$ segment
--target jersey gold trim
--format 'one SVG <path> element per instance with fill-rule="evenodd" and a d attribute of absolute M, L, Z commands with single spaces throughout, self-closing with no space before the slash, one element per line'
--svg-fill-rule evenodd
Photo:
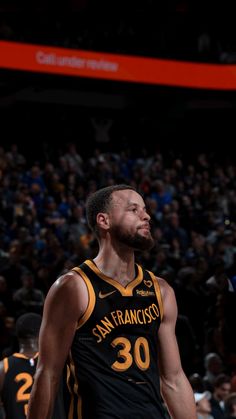
<path fill-rule="evenodd" d="M 28 360 L 31 359 L 36 359 L 38 357 L 39 353 L 37 352 L 33 357 L 29 357 L 21 353 L 14 353 L 13 356 L 17 358 L 20 358 Z"/>
<path fill-rule="evenodd" d="M 159 304 L 161 320 L 163 319 L 163 304 L 161 292 L 159 283 L 157 277 L 150 271 L 148 271 L 153 281 L 155 291 L 157 299 Z"/>
<path fill-rule="evenodd" d="M 3 361 L 3 366 L 5 375 L 6 374 L 8 370 L 9 366 L 8 358 L 4 358 Z"/>
<path fill-rule="evenodd" d="M 72 270 L 78 273 L 83 279 L 87 287 L 88 291 L 88 298 L 89 300 L 88 305 L 84 313 L 80 319 L 79 318 L 77 329 L 78 329 L 84 325 L 87 320 L 88 320 L 92 313 L 94 308 L 96 299 L 94 290 L 90 281 L 86 274 L 78 267 L 76 267 L 72 269 Z"/>
<path fill-rule="evenodd" d="M 141 267 L 138 265 L 136 265 L 138 269 L 138 274 L 136 278 L 129 283 L 128 283 L 126 287 L 122 286 L 119 282 L 107 276 L 100 271 L 94 263 L 90 260 L 85 260 L 85 264 L 91 268 L 99 277 L 113 286 L 120 292 L 122 296 L 133 296 L 133 291 L 136 286 L 142 282 L 143 278 L 143 273 Z"/>

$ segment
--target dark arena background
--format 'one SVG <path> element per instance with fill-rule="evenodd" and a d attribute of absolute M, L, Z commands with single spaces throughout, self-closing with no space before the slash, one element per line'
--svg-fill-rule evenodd
<path fill-rule="evenodd" d="M 176 331 L 183 368 L 195 391 L 211 390 L 223 407 L 225 397 L 214 384 L 217 377 L 224 374 L 225 382 L 230 383 L 227 395 L 236 393 L 236 342 L 235 338 L 236 292 L 236 161 L 234 152 L 236 111 L 236 51 L 235 8 L 228 0 L 219 6 L 213 2 L 167 1 L 162 4 L 153 0 L 131 2 L 80 0 L 41 2 L 2 0 L 0 6 L 0 251 L 0 360 L 18 350 L 15 328 L 17 317 L 28 312 L 42 313 L 45 298 L 50 287 L 57 277 L 87 258 L 92 258 L 97 250 L 95 240 L 87 226 L 85 216 L 85 202 L 90 193 L 101 187 L 118 183 L 132 184 L 144 196 L 150 214 L 155 245 L 151 251 L 137 256 L 143 265 L 168 281 L 174 289 L 179 311 Z M 57 53 L 86 58 L 86 63 L 117 60 L 119 64 L 117 72 L 85 70 L 72 65 L 65 65 L 64 72 L 46 62 L 41 72 L 38 65 L 32 63 L 29 46 L 48 53 L 53 60 Z M 230 418 L 224 413 L 213 418 Z"/>

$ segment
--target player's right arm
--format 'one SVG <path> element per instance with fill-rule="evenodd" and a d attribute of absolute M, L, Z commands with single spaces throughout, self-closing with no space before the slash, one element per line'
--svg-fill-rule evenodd
<path fill-rule="evenodd" d="M 70 272 L 57 280 L 50 289 L 45 301 L 43 317 L 39 338 L 39 358 L 30 399 L 27 419 L 50 419 L 53 411 L 54 403 L 62 371 L 75 334 L 79 318 L 84 314 L 88 304 L 88 293 L 86 285 L 80 276 L 74 272 Z"/>

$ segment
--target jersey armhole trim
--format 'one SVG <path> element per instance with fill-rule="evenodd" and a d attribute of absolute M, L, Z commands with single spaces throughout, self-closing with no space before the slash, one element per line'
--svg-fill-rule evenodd
<path fill-rule="evenodd" d="M 95 304 L 96 300 L 95 293 L 92 285 L 89 279 L 85 273 L 78 267 L 71 269 L 76 272 L 81 276 L 85 283 L 87 287 L 88 293 L 88 305 L 84 313 L 80 319 L 78 321 L 77 330 L 83 326 L 92 314 Z"/>
<path fill-rule="evenodd" d="M 3 361 L 3 366 L 5 375 L 6 374 L 8 370 L 9 366 L 8 358 L 4 358 Z"/>
<path fill-rule="evenodd" d="M 157 277 L 150 271 L 148 271 L 152 279 L 154 286 L 155 291 L 159 306 L 160 312 L 161 320 L 162 322 L 163 316 L 163 302 L 160 287 Z"/>
<path fill-rule="evenodd" d="M 38 357 L 39 353 L 40 352 L 36 352 L 34 356 L 30 357 L 25 355 L 22 353 L 16 353 L 18 352 L 14 353 L 13 354 L 14 357 L 23 359 L 27 360 L 32 359 L 36 359 Z"/>

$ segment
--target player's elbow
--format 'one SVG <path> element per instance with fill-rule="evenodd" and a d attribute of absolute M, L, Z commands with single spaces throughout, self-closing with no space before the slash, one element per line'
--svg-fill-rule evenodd
<path fill-rule="evenodd" d="M 162 394 L 168 393 L 171 392 L 177 392 L 180 387 L 180 383 L 182 380 L 183 372 L 182 368 L 179 368 L 174 370 L 170 373 L 161 375 L 160 379 L 161 389 Z"/>

